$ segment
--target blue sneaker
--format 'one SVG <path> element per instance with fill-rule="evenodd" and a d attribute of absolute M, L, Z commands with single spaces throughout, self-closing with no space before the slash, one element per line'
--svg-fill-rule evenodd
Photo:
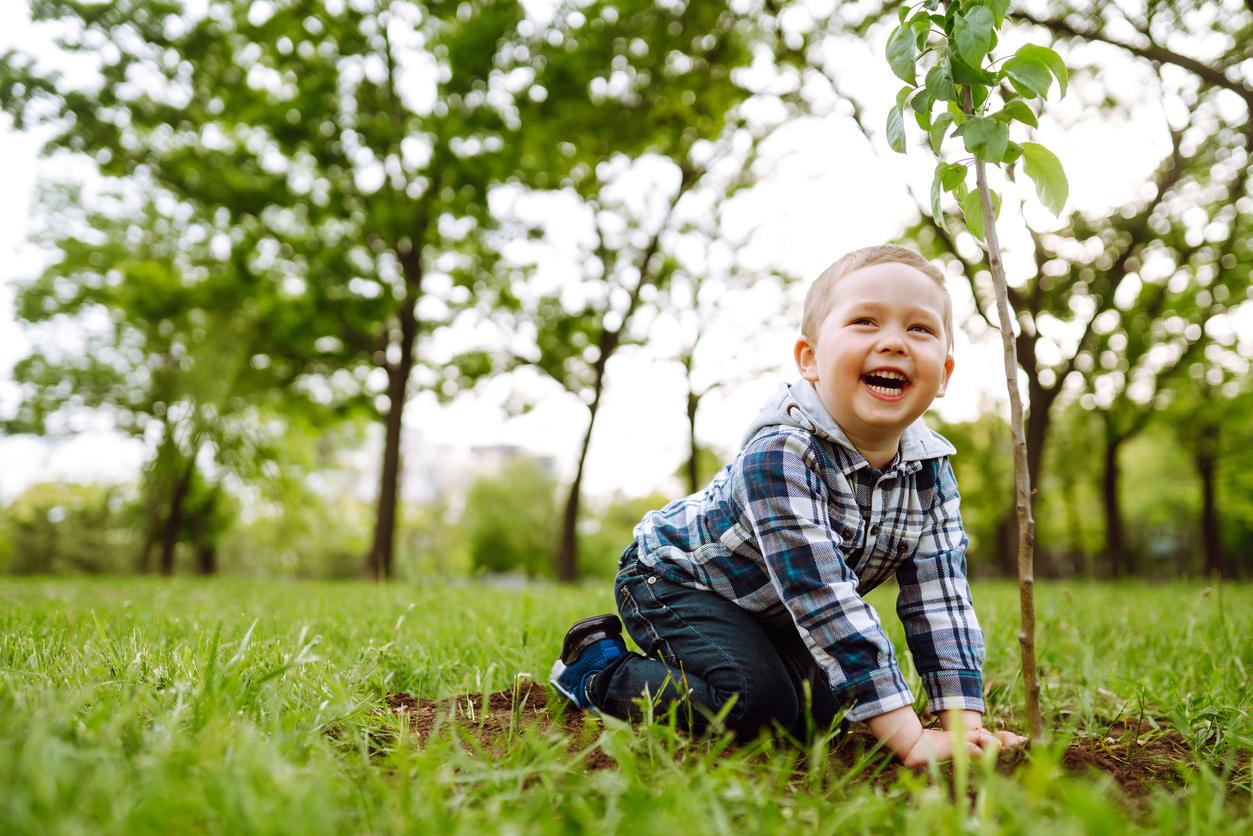
<path fill-rule="evenodd" d="M 561 656 L 554 662 L 550 675 L 550 684 L 581 710 L 586 710 L 592 706 L 585 690 L 591 676 L 602 671 L 613 661 L 626 654 L 627 650 L 621 635 L 621 622 L 615 614 L 604 614 L 583 619 L 575 623 L 566 634 L 563 644 Z"/>

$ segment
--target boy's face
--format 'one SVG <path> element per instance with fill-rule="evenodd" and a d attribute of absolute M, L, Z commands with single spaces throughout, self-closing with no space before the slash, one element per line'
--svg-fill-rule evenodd
<path fill-rule="evenodd" d="M 803 337 L 796 344 L 795 357 L 801 376 L 812 383 L 829 413 L 858 448 L 896 446 L 903 431 L 926 410 L 935 398 L 943 395 L 953 368 L 945 327 L 946 293 L 936 282 L 915 268 L 897 263 L 883 263 L 858 269 L 838 279 L 831 289 L 834 301 L 812 342 Z"/>

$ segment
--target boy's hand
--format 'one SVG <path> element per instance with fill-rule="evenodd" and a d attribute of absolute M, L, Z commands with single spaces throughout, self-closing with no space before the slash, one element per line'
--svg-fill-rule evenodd
<path fill-rule="evenodd" d="M 912 748 L 901 756 L 904 765 L 911 768 L 926 765 L 929 761 L 943 762 L 953 759 L 956 747 L 964 746 L 970 755 L 978 757 L 983 753 L 983 749 L 971 738 L 978 738 L 979 732 L 968 732 L 964 740 L 958 738 L 955 732 L 940 730 L 924 730 Z"/>
<path fill-rule="evenodd" d="M 905 707 L 866 720 L 871 732 L 899 757 L 906 766 L 913 767 L 924 765 L 930 760 L 943 761 L 952 759 L 956 746 L 966 746 L 970 755 L 979 756 L 987 752 L 994 756 L 1000 749 L 1020 746 L 1026 743 L 1026 739 L 1011 732 L 1004 731 L 993 733 L 983 728 L 981 714 L 977 712 L 946 712 L 940 720 L 945 730 L 924 730 L 917 716 L 910 707 Z M 956 732 L 959 719 L 964 733 L 959 738 Z"/>
<path fill-rule="evenodd" d="M 960 712 L 954 709 L 940 713 L 940 722 L 943 729 L 950 730 L 957 728 L 960 720 L 960 727 L 964 730 L 967 740 L 985 751 L 1003 748 L 1018 748 L 1028 743 L 1026 738 L 1009 731 L 999 731 L 994 733 L 984 728 L 982 722 L 982 714 L 976 711 L 966 710 Z"/>

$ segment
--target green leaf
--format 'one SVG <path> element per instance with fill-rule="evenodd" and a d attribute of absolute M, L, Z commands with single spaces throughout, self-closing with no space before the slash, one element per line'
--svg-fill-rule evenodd
<path fill-rule="evenodd" d="M 985 0 L 984 5 L 990 10 L 994 17 L 995 23 L 995 27 L 999 29 L 1002 24 L 1010 4 L 1010 0 Z"/>
<path fill-rule="evenodd" d="M 900 153 L 905 153 L 905 137 L 902 108 L 898 105 L 890 109 L 887 120 L 887 135 L 889 144 L 892 149 Z"/>
<path fill-rule="evenodd" d="M 994 118 L 977 116 L 964 125 L 961 135 L 967 149 L 980 160 L 987 162 L 999 162 L 1002 158 L 1009 140 L 1007 126 Z"/>
<path fill-rule="evenodd" d="M 941 174 L 942 185 L 945 191 L 953 192 L 962 184 L 965 182 L 967 170 L 965 166 L 958 163 L 952 164 L 941 164 L 942 171 Z"/>
<path fill-rule="evenodd" d="M 911 107 L 914 112 L 916 120 L 921 130 L 928 131 L 931 123 L 931 113 L 933 101 L 929 93 L 925 90 L 919 90 L 910 103 Z"/>
<path fill-rule="evenodd" d="M 1055 214 L 1059 214 L 1064 206 L 1068 197 L 1068 182 L 1060 160 L 1050 151 L 1039 143 L 1026 142 L 1021 145 L 1025 173 L 1034 181 L 1040 201 Z"/>
<path fill-rule="evenodd" d="M 978 191 L 969 191 L 960 199 L 959 204 L 968 228 L 975 237 L 981 241 L 985 240 L 984 222 L 982 205 Z M 989 191 L 990 198 L 992 203 L 994 221 L 998 217 L 1001 203 L 1000 197 L 995 191 Z"/>
<path fill-rule="evenodd" d="M 950 43 L 947 55 L 953 80 L 956 84 L 969 86 L 979 84 L 986 85 L 995 83 L 997 76 L 970 65 L 963 60 Z"/>
<path fill-rule="evenodd" d="M 919 14 L 909 21 L 908 25 L 915 34 L 915 45 L 919 51 L 925 49 L 930 30 L 930 18 L 925 14 Z"/>
<path fill-rule="evenodd" d="M 974 68 L 980 67 L 983 59 L 991 48 L 993 41 L 994 17 L 990 10 L 980 5 L 970 9 L 963 15 L 956 17 L 953 38 L 958 51 L 964 61 Z"/>
<path fill-rule="evenodd" d="M 970 191 L 958 202 L 966 222 L 967 227 L 976 238 L 982 241 L 984 237 L 982 207 L 977 191 Z"/>
<path fill-rule="evenodd" d="M 1007 148 L 1002 160 L 1003 163 L 1011 165 L 1021 157 L 1023 152 L 1022 146 L 1012 141 L 1008 143 Z"/>
<path fill-rule="evenodd" d="M 1037 58 L 1022 55 L 1021 51 L 1003 64 L 1002 74 L 1009 79 L 1016 89 L 1025 97 L 1032 98 L 1036 96 L 1045 97 L 1052 82 L 1052 77 L 1047 66 Z"/>
<path fill-rule="evenodd" d="M 949 64 L 946 58 L 942 58 L 926 75 L 925 84 L 926 89 L 933 99 L 939 101 L 957 101 L 957 94 Z"/>
<path fill-rule="evenodd" d="M 935 154 L 939 155 L 945 135 L 948 129 L 953 123 L 953 116 L 948 113 L 943 113 L 933 121 L 929 133 L 930 144 L 932 149 Z"/>
<path fill-rule="evenodd" d="M 912 31 L 901 26 L 894 29 L 888 40 L 886 51 L 887 58 L 889 65 L 896 76 L 912 85 L 916 84 L 916 66 L 917 50 Z"/>
<path fill-rule="evenodd" d="M 1016 54 L 1028 58 L 1036 60 L 1044 64 L 1057 79 L 1062 97 L 1066 94 L 1068 83 L 1068 70 L 1062 58 L 1051 48 L 1029 44 L 1020 48 Z"/>
<path fill-rule="evenodd" d="M 1038 122 L 1034 113 L 1026 102 L 1020 99 L 1014 99 L 1006 104 L 1000 111 L 993 115 L 993 117 L 1007 124 L 1011 121 L 1015 120 L 1033 127 L 1038 127 Z"/>
<path fill-rule="evenodd" d="M 942 173 L 945 165 L 941 163 L 936 166 L 931 187 L 930 198 L 931 211 L 933 219 L 939 224 L 943 224 L 943 214 L 941 205 Z"/>
<path fill-rule="evenodd" d="M 896 106 L 903 108 L 908 98 L 915 88 L 909 84 L 899 89 L 896 98 Z"/>

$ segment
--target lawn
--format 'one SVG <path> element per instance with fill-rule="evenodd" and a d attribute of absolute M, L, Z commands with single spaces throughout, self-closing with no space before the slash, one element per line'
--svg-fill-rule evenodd
<path fill-rule="evenodd" d="M 1253 689 L 1253 586 L 1040 584 L 1038 608 L 1044 705 L 1055 729 L 1052 742 L 1015 761 L 962 763 L 940 770 L 903 771 L 859 735 L 731 746 L 725 737 L 687 738 L 661 718 L 640 726 L 558 715 L 536 691 L 528 695 L 526 674 L 542 683 L 566 626 L 577 617 L 611 609 L 609 586 L 504 588 L 478 583 L 415 586 L 257 581 L 5 579 L 0 591 L 0 831 L 20 833 L 97 832 L 553 832 L 598 831 L 714 833 L 798 832 L 1248 832 L 1253 823 L 1250 789 Z M 1016 655 L 1017 597 L 1011 584 L 977 582 L 974 596 L 988 638 L 988 724 L 1022 729 Z M 888 589 L 871 595 L 899 648 L 904 646 Z"/>

